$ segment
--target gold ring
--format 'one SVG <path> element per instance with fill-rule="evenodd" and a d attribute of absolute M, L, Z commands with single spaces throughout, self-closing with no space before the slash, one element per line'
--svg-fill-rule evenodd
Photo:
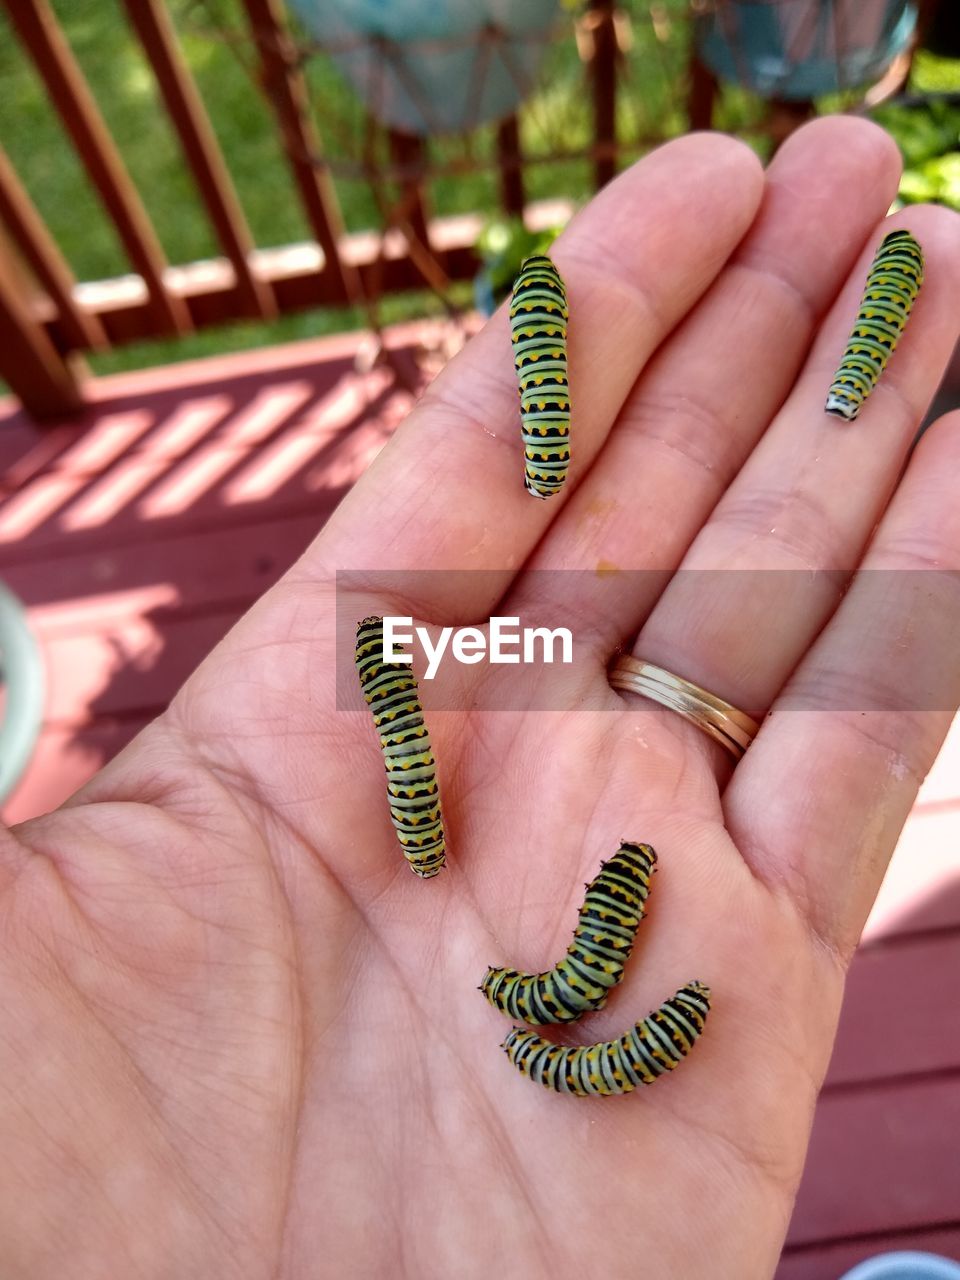
<path fill-rule="evenodd" d="M 739 761 L 759 730 L 759 725 L 745 713 L 700 687 L 659 667 L 629 655 L 621 655 L 612 665 L 609 672 L 609 683 L 614 689 L 632 692 L 652 700 L 676 712 L 705 732 Z"/>

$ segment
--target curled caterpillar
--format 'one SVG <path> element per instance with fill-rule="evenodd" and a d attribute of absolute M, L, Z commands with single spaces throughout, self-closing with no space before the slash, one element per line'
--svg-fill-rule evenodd
<path fill-rule="evenodd" d="M 501 1044 L 510 1060 L 521 1073 L 548 1088 L 581 1096 L 626 1094 L 642 1084 L 651 1084 L 661 1075 L 674 1069 L 690 1051 L 703 1030 L 710 1006 L 710 990 L 701 982 L 691 981 L 619 1039 L 588 1046 L 574 1047 L 554 1045 L 532 1031 L 516 1026 Z"/>
<path fill-rule="evenodd" d="M 630 955 L 650 889 L 650 879 L 656 865 L 656 854 L 649 845 L 624 842 L 589 885 L 572 941 L 563 959 L 551 970 L 535 974 L 503 968 L 488 968 L 480 989 L 492 1005 L 506 1014 L 532 1025 L 570 1022 L 604 1005 L 611 989 L 621 981 L 625 964 Z"/>
<path fill-rule="evenodd" d="M 824 411 L 850 421 L 857 417 L 866 399 L 875 387 L 901 335 L 922 283 L 924 263 L 920 245 L 908 230 L 895 230 L 885 236 L 878 249 L 868 275 L 858 314 L 841 362 L 828 393 Z"/>
<path fill-rule="evenodd" d="M 431 878 L 440 872 L 445 862 L 444 836 L 434 758 L 418 695 L 417 681 L 410 666 L 398 663 L 385 663 L 383 659 L 383 618 L 374 615 L 358 623 L 355 659 L 364 699 L 371 708 L 385 761 L 390 815 L 405 856 L 413 872 L 421 878 Z"/>
<path fill-rule="evenodd" d="M 525 464 L 525 488 L 535 496 L 544 499 L 558 492 L 565 480 L 570 460 L 570 404 L 567 377 L 566 330 L 568 312 L 564 284 L 550 257 L 539 255 L 526 259 L 514 284 L 509 312 L 515 367 L 519 381 L 521 421 Z"/>

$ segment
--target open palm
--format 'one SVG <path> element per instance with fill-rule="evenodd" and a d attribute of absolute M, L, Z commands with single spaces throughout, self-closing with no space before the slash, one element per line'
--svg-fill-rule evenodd
<path fill-rule="evenodd" d="M 856 426 L 825 418 L 821 407 L 898 174 L 893 145 L 871 125 L 833 118 L 791 138 L 764 178 L 750 152 L 728 139 L 698 135 L 666 146 L 619 179 L 576 218 L 554 251 L 569 291 L 574 463 L 562 497 L 540 504 L 524 493 L 509 338 L 501 313 L 446 370 L 305 556 L 214 651 L 163 716 L 62 810 L 13 831 L 3 847 L 0 1241 L 5 1277 L 546 1276 L 769 1277 L 788 1221 L 841 997 L 844 968 L 906 814 L 960 696 L 953 646 L 960 606 L 952 576 L 960 546 L 952 479 L 960 459 L 960 420 L 938 423 L 902 470 L 916 429 L 957 338 L 960 231 L 953 215 L 925 207 L 897 217 L 924 245 L 928 276 L 900 351 Z M 653 843 L 660 858 L 648 915 L 625 979 L 604 1010 L 564 1033 L 578 1043 L 619 1034 L 692 977 L 710 983 L 714 1007 L 703 1039 L 673 1076 L 629 1098 L 585 1100 L 554 1095 L 519 1077 L 496 1047 L 510 1026 L 475 990 L 487 963 L 546 968 L 564 952 L 585 881 L 625 838 Z M 427 883 L 409 875 L 388 822 L 378 746 L 349 662 L 354 622 L 375 611 L 457 626 L 511 614 L 571 627 L 579 645 L 573 668 L 525 676 L 504 703 L 490 669 L 466 667 L 448 679 L 445 707 L 426 711 L 439 764 L 449 851 L 446 871 Z M 707 687 L 765 723 L 736 771 L 711 742 L 673 714 L 607 686 L 609 656 L 631 643 L 637 653 Z M 524 710 L 521 691 L 550 679 L 540 710 Z M 897 570 L 877 592 L 861 569 Z"/>

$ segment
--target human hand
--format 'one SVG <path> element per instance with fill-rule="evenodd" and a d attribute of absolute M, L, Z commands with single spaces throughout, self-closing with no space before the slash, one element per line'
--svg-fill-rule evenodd
<path fill-rule="evenodd" d="M 896 216 L 924 245 L 927 279 L 900 347 L 858 423 L 847 427 L 821 411 L 899 169 L 894 145 L 870 124 L 834 117 L 791 137 L 764 178 L 747 148 L 719 136 L 693 136 L 665 146 L 621 177 L 572 222 L 553 252 L 569 290 L 574 463 L 561 496 L 539 503 L 523 491 L 514 373 L 502 311 L 441 375 L 308 552 L 211 654 L 164 715 L 61 810 L 16 829 L 0 847 L 4 913 L 0 1221 L 5 1277 L 526 1276 L 766 1277 L 774 1270 L 840 1005 L 844 970 L 902 824 L 960 698 L 954 647 L 960 604 L 949 574 L 891 573 L 884 628 L 862 574 L 840 595 L 838 579 L 756 571 L 956 568 L 960 533 L 952 480 L 960 460 L 960 414 L 936 424 L 900 471 L 958 334 L 960 233 L 955 215 L 926 207 Z M 570 625 L 589 656 L 570 674 L 570 711 L 484 711 L 482 668 L 463 675 L 461 708 L 427 715 L 439 766 L 449 851 L 447 870 L 426 884 L 408 873 L 387 817 L 382 768 L 369 715 L 337 709 L 336 613 L 394 612 L 453 626 L 526 611 L 532 603 Z M 623 837 L 653 843 L 661 863 L 636 955 L 607 1007 L 562 1037 L 599 1040 L 624 1030 L 692 976 L 711 984 L 714 1010 L 691 1059 L 654 1088 L 622 1100 L 560 1098 L 520 1078 L 496 1047 L 510 1025 L 475 992 L 487 964 L 547 967 L 567 946 L 582 888 Z M 709 740 L 672 713 L 608 688 L 608 657 L 639 632 L 634 650 L 766 721 L 735 771 Z M 334 581 L 340 569 L 366 570 L 355 608 Z M 409 577 L 412 599 L 397 598 L 395 571 L 438 568 L 450 573 Z M 667 572 L 623 575 L 612 593 L 608 566 Z"/>

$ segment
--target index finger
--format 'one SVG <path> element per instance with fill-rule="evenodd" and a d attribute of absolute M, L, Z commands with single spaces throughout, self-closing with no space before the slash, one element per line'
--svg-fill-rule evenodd
<path fill-rule="evenodd" d="M 749 226 L 759 206 L 764 182 L 758 160 L 746 146 L 724 135 L 699 134 L 668 143 L 626 171 L 574 218 L 551 252 L 565 281 L 570 311 L 568 352 L 571 401 L 571 468 L 563 490 L 548 502 L 534 500 L 525 492 L 517 394 L 506 312 L 503 307 L 440 376 L 338 510 L 295 571 L 298 577 L 329 580 L 337 569 L 364 570 L 364 594 L 397 596 L 396 570 L 419 569 L 488 570 L 472 576 L 423 575 L 413 579 L 405 602 L 416 616 L 453 622 L 486 617 L 573 490 L 587 473 L 637 376 L 654 351 L 710 285 Z"/>

